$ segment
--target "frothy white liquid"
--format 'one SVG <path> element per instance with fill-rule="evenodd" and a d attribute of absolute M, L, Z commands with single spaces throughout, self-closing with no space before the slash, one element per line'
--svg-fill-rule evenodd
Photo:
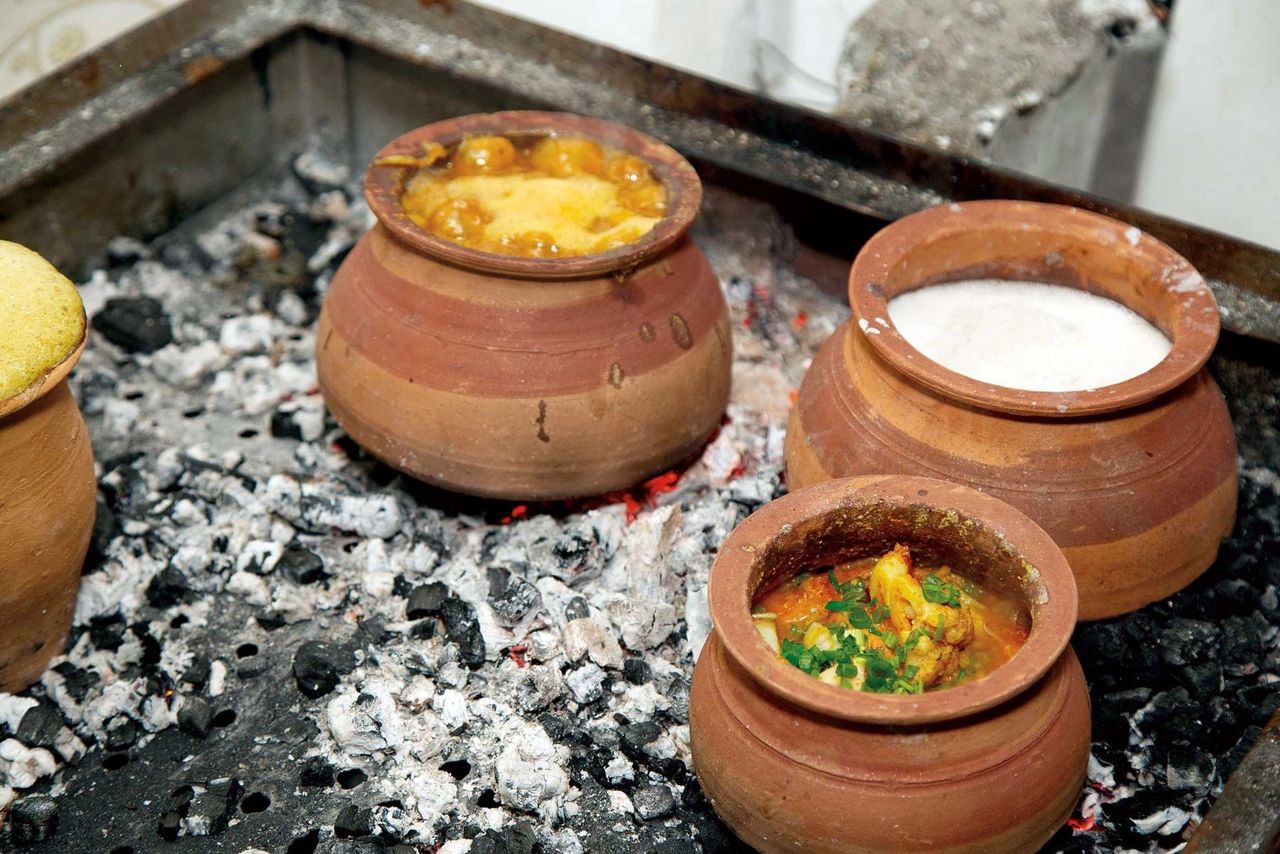
<path fill-rule="evenodd" d="M 889 314 L 896 327 L 911 345 L 932 360 L 953 371 L 984 382 L 1015 389 L 1053 392 L 1095 389 L 1134 378 L 1160 363 L 1172 347 L 1168 338 L 1134 311 L 1115 301 L 1059 285 L 992 279 L 947 282 L 903 294 L 889 301 Z"/>

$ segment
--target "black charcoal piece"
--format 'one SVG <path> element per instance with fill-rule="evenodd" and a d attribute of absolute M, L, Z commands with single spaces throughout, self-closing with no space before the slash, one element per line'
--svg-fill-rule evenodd
<path fill-rule="evenodd" d="M 59 810 L 57 803 L 51 798 L 43 795 L 31 795 L 14 801 L 9 810 L 9 825 L 13 841 L 19 845 L 32 844 L 49 840 L 55 835 L 58 826 Z"/>
<path fill-rule="evenodd" d="M 289 579 L 300 584 L 311 584 L 322 580 L 328 576 L 324 568 L 323 560 L 314 552 L 300 545 L 294 544 L 286 547 L 276 565 L 277 570 L 281 571 Z"/>
<path fill-rule="evenodd" d="M 471 854 L 532 854 L 536 840 L 532 824 L 523 820 L 500 830 L 488 830 L 475 837 L 472 842 Z"/>
<path fill-rule="evenodd" d="M 644 821 L 649 821 L 661 818 L 671 814 L 676 806 L 674 797 L 670 789 L 664 785 L 654 785 L 638 788 L 632 795 L 632 800 L 637 817 Z"/>
<path fill-rule="evenodd" d="M 652 680 L 652 671 L 650 665 L 642 659 L 636 657 L 626 658 L 623 664 L 623 675 L 627 682 L 634 685 L 642 685 Z"/>
<path fill-rule="evenodd" d="M 65 722 L 60 712 L 54 707 L 46 703 L 41 703 L 25 711 L 21 719 L 14 737 L 30 747 L 53 748 L 59 736 L 65 730 Z"/>
<path fill-rule="evenodd" d="M 171 607 L 192 597 L 192 590 L 184 575 L 178 570 L 172 567 L 167 567 L 153 577 L 149 583 L 146 592 L 148 602 L 154 607 L 163 609 Z"/>
<path fill-rule="evenodd" d="M 354 804 L 347 804 L 339 812 L 334 822 L 334 834 L 340 838 L 356 838 L 372 835 L 374 830 L 372 809 Z"/>
<path fill-rule="evenodd" d="M 177 720 L 180 729 L 190 735 L 202 739 L 208 736 L 212 726 L 212 711 L 207 701 L 198 697 L 185 697 L 177 714 Z"/>
<path fill-rule="evenodd" d="M 357 666 L 353 653 L 347 648 L 316 641 L 308 641 L 300 646 L 295 654 L 292 669 L 299 690 L 308 697 L 317 698 L 331 692 L 337 685 L 340 675 L 349 673 Z"/>
<path fill-rule="evenodd" d="M 158 301 L 150 297 L 118 297 L 107 300 L 105 307 L 93 316 L 92 325 L 102 336 L 127 352 L 151 353 L 171 343 L 173 339 L 170 318 Z"/>
<path fill-rule="evenodd" d="M 438 582 L 434 582 L 413 588 L 408 597 L 406 605 L 406 615 L 408 619 L 414 620 L 441 615 L 444 603 L 449 596 L 448 590 L 445 585 Z"/>

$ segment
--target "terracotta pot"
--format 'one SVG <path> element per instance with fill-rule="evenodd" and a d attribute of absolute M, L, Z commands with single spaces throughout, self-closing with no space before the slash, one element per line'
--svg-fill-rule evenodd
<path fill-rule="evenodd" d="M 1220 541 L 1233 526 L 1237 492 L 1235 437 L 1222 394 L 1204 367 L 1218 338 L 1218 307 L 1202 277 L 1169 247 L 1114 220 L 1069 207 L 997 200 L 935 208 L 904 218 L 881 231 L 866 244 L 852 267 L 849 290 L 854 316 L 823 346 L 803 381 L 788 427 L 786 454 L 789 484 L 797 488 L 829 478 L 884 471 L 944 478 L 978 488 L 1019 508 L 1049 532 L 1069 559 L 1079 586 L 1081 619 L 1096 619 L 1127 612 L 1180 590 L 1213 563 Z M 1131 380 L 1094 390 L 1057 393 L 1023 391 L 991 385 L 957 374 L 924 357 L 896 331 L 885 304 L 896 294 L 941 282 L 982 277 L 1045 281 L 1075 287 L 1122 301 L 1163 331 L 1174 342 L 1170 354 L 1155 368 Z"/>
<path fill-rule="evenodd" d="M 0 402 L 0 692 L 17 692 L 37 680 L 50 659 L 62 650 L 71 623 L 79 581 L 95 516 L 96 486 L 91 446 L 83 419 L 65 380 L 84 349 L 84 339 L 65 360 L 19 395 Z"/>
<path fill-rule="evenodd" d="M 1076 590 L 1066 559 L 1045 532 L 1008 504 L 961 486 L 925 478 L 874 476 L 831 481 L 789 494 L 757 511 L 728 536 L 712 569 L 708 591 L 714 630 L 695 665 L 689 723 L 695 770 L 716 811 L 744 841 L 764 852 L 1032 851 L 1050 837 L 1069 815 L 1081 790 L 1090 744 L 1089 701 L 1081 669 L 1068 644 L 1076 616 Z M 777 657 L 761 640 L 748 616 L 757 590 L 774 579 L 840 561 L 884 553 L 900 541 L 924 561 L 941 560 L 972 578 L 1023 601 L 1033 621 L 1028 640 L 1009 662 L 979 680 L 920 695 L 873 694 L 826 685 Z"/>
<path fill-rule="evenodd" d="M 354 440 L 390 465 L 439 486 L 476 495 L 518 499 L 553 499 L 594 494 L 633 486 L 692 454 L 719 423 L 728 397 L 732 348 L 726 307 L 716 276 L 699 248 L 684 235 L 698 211 L 702 187 L 692 167 L 675 150 L 637 131 L 601 120 L 559 113 L 509 112 L 456 118 L 410 131 L 383 149 L 379 156 L 420 152 L 424 140 L 452 143 L 478 133 L 577 133 L 645 158 L 669 191 L 668 215 L 637 242 L 605 253 L 553 259 L 508 257 L 472 250 L 431 235 L 406 218 L 398 194 L 406 169 L 373 164 L 366 175 L 365 192 L 379 223 L 355 247 L 334 277 L 316 332 L 320 386 L 331 411 Z"/>

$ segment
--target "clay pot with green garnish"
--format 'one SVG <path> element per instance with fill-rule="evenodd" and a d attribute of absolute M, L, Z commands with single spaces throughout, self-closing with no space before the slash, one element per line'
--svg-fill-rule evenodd
<path fill-rule="evenodd" d="M 656 139 L 608 121 L 560 113 L 508 112 L 457 118 L 413 130 L 385 146 L 368 169 L 364 191 L 378 222 L 345 259 L 327 294 L 316 337 L 318 378 L 328 407 L 353 439 L 384 462 L 431 484 L 469 494 L 518 500 L 570 498 L 629 488 L 672 466 L 694 452 L 720 423 L 730 390 L 731 341 L 727 309 L 717 278 L 703 253 L 686 234 L 699 209 L 702 185 L 685 158 Z M 507 140 L 588 140 L 642 162 L 666 192 L 665 212 L 649 232 L 616 248 L 557 257 L 502 254 L 451 241 L 427 229 L 406 203 L 406 191 L 435 156 L 464 155 L 464 142 L 500 138 Z M 472 201 L 462 199 L 453 214 L 464 215 Z"/>
<path fill-rule="evenodd" d="M 695 667 L 690 708 L 690 735 L 696 774 L 716 811 L 744 841 L 764 852 L 924 852 L 1035 851 L 1065 822 L 1080 795 L 1090 746 L 1089 700 L 1082 672 L 1069 644 L 1077 613 L 1076 586 L 1066 559 L 1047 534 L 1026 516 L 1002 501 L 953 483 L 907 476 L 872 476 L 829 481 L 791 493 L 752 514 L 725 540 L 711 572 L 708 594 L 714 626 Z M 906 546 L 921 566 L 944 565 L 979 588 L 1020 603 L 1028 630 L 1021 646 L 1008 660 L 981 676 L 922 691 L 899 692 L 892 679 L 861 687 L 824 681 L 782 656 L 752 620 L 760 593 L 797 576 L 892 552 Z M 951 583 L 934 578 L 926 592 L 930 601 L 948 607 L 959 595 Z M 865 602 L 860 595 L 833 582 L 846 602 Z"/>
<path fill-rule="evenodd" d="M 65 382 L 85 346 L 85 313 L 75 286 L 35 252 L 12 242 L 0 241 L 0 692 L 17 692 L 38 679 L 50 659 L 62 650 L 70 626 L 80 575 L 94 520 L 96 485 L 91 447 L 82 416 Z"/>

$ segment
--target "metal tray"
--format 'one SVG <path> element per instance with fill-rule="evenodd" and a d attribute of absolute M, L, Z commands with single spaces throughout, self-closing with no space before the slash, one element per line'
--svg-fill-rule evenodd
<path fill-rule="evenodd" d="M 379 147 L 408 128 L 448 116 L 495 109 L 550 108 L 604 115 L 665 138 L 693 159 L 707 182 L 730 195 L 766 201 L 787 221 L 796 241 L 789 249 L 793 268 L 836 296 L 842 295 L 849 262 L 867 236 L 887 220 L 946 201 L 990 197 L 1020 198 L 1074 204 L 1126 220 L 1174 246 L 1211 279 L 1227 330 L 1216 364 L 1235 416 L 1246 466 L 1277 468 L 1274 413 L 1280 349 L 1247 336 L 1280 342 L 1280 254 L 1259 246 L 892 139 L 462 3 L 403 0 L 191 0 L 21 93 L 0 107 L 0 236 L 32 246 L 74 277 L 103 264 L 108 240 L 119 235 L 154 238 L 240 197 L 286 170 L 299 150 L 319 143 L 357 175 Z M 95 762 L 68 771 L 69 788 L 89 804 L 117 805 Z M 175 738 L 159 738 L 142 759 L 159 776 L 182 764 L 183 743 Z M 123 831 L 136 821 L 140 852 L 155 844 L 153 808 L 142 816 L 103 816 L 103 826 Z M 63 837 L 50 850 L 101 850 L 96 839 Z M 263 702 L 287 705 L 292 686 L 267 688 Z M 185 839 L 164 850 L 202 850 L 198 840 Z M 229 831 L 219 844 L 226 847 L 253 838 Z M 82 814 L 67 818 L 82 829 L 89 820 Z M 1261 815 L 1252 832 L 1269 833 Z"/>

